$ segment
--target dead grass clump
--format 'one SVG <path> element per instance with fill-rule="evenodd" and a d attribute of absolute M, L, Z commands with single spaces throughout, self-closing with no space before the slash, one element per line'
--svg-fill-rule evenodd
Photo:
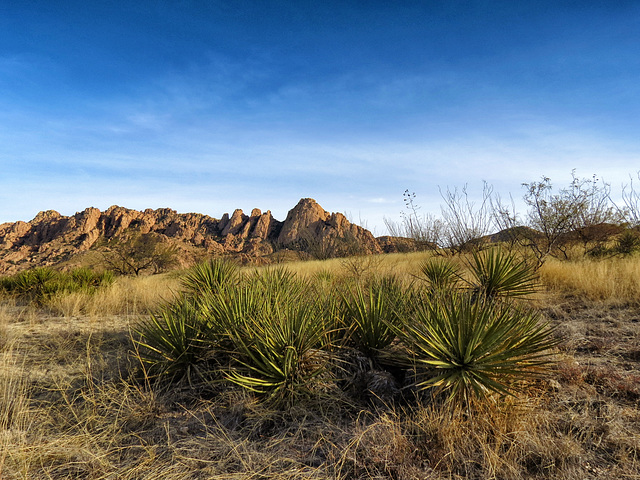
<path fill-rule="evenodd" d="M 582 447 L 569 435 L 559 435 L 554 428 L 552 416 L 544 409 L 540 409 L 542 397 L 525 404 L 512 399 L 498 404 L 480 406 L 480 410 L 469 416 L 459 413 L 455 414 L 433 405 L 424 407 L 417 412 L 413 421 L 413 428 L 418 439 L 417 443 L 432 469 L 442 472 L 450 472 L 456 478 L 503 478 L 516 479 L 539 475 L 561 478 L 579 462 Z"/>
<path fill-rule="evenodd" d="M 11 471 L 20 472 L 25 471 L 25 464 L 18 453 L 29 447 L 28 432 L 31 426 L 31 418 L 29 405 L 30 401 L 30 395 L 23 366 L 19 364 L 10 346 L 0 354 L 0 478 L 5 478 Z"/>
<path fill-rule="evenodd" d="M 391 413 L 387 413 L 378 417 L 367 418 L 371 415 L 364 415 L 357 421 L 349 442 L 343 447 L 342 454 L 337 463 L 336 477 L 340 479 L 364 478 L 391 478 L 404 479 L 415 478 L 413 475 L 420 470 L 416 449 L 411 440 L 403 431 L 401 419 Z"/>

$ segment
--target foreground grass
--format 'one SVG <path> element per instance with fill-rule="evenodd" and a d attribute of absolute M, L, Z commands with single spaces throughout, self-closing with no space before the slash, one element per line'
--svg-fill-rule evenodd
<path fill-rule="evenodd" d="M 546 265 L 541 273 L 548 290 L 539 294 L 536 302 L 556 325 L 562 340 L 557 353 L 557 365 L 550 379 L 529 384 L 527 396 L 488 404 L 480 416 L 454 415 L 426 397 L 410 406 L 402 402 L 388 404 L 336 393 L 283 410 L 273 410 L 239 387 L 219 384 L 201 391 L 184 388 L 160 389 L 129 377 L 138 365 L 135 356 L 131 356 L 130 326 L 142 315 L 178 290 L 178 280 L 172 276 L 117 280 L 113 286 L 97 295 L 64 299 L 44 310 L 6 300 L 0 310 L 0 477 L 11 479 L 89 478 L 93 479 L 286 478 L 484 478 L 638 478 L 640 445 L 640 381 L 637 364 L 640 359 L 638 296 L 630 289 L 601 290 L 600 282 L 609 281 L 614 270 L 622 283 L 637 281 L 636 258 L 605 266 L 583 262 Z M 386 256 L 372 264 L 368 271 L 392 271 L 409 281 L 417 273 L 424 254 Z M 310 279 L 327 273 L 348 275 L 353 267 L 340 260 L 287 265 Z"/>

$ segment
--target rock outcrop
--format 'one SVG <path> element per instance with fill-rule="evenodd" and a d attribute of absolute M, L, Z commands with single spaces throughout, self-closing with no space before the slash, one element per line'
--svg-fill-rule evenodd
<path fill-rule="evenodd" d="M 205 215 L 193 213 L 180 214 L 168 208 L 140 211 L 114 206 L 103 212 L 95 208 L 88 208 L 67 218 L 52 210 L 41 212 L 30 222 L 20 222 L 0 224 L 0 273 L 8 274 L 34 266 L 55 265 L 88 251 L 98 250 L 109 241 L 124 238 L 135 233 L 160 235 L 164 240 L 174 245 L 178 251 L 190 251 L 192 257 L 211 255 L 233 255 L 245 258 L 265 258 L 280 249 L 305 251 L 312 254 L 313 246 L 322 245 L 325 250 L 335 248 L 334 252 L 328 251 L 329 256 L 343 254 L 347 245 L 358 253 L 382 253 L 382 247 L 369 231 L 348 221 L 343 214 L 326 212 L 314 199 L 304 198 L 288 214 L 284 222 L 274 219 L 270 211 L 255 209 L 248 215 L 238 208 L 230 216 L 225 213 L 220 220 Z"/>

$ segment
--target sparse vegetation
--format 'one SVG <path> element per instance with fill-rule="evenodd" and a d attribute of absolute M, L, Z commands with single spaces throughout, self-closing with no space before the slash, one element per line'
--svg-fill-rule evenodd
<path fill-rule="evenodd" d="M 500 245 L 474 239 L 464 248 L 429 244 L 425 251 L 374 257 L 365 264 L 361 255 L 267 267 L 242 267 L 218 258 L 181 272 L 149 276 L 101 276 L 86 270 L 65 273 L 43 268 L 0 279 L 0 475 L 4 479 L 285 478 L 504 479 L 553 478 L 635 478 L 640 476 L 639 344 L 640 264 L 635 228 L 624 224 L 605 239 L 584 240 L 591 234 L 561 235 L 547 251 L 549 241 L 536 237 L 541 257 L 531 245 L 530 226 L 514 221 L 515 231 L 500 237 Z M 545 179 L 528 190 L 551 206 L 586 197 L 582 226 L 611 215 L 606 191 L 598 182 L 586 183 L 574 177 L 573 188 L 554 194 Z M 458 194 L 453 200 L 463 213 L 478 210 Z M 634 205 L 628 189 L 624 201 Z"/>
<path fill-rule="evenodd" d="M 103 272 L 97 273 L 85 268 L 76 269 L 69 272 L 57 271 L 48 267 L 39 267 L 18 273 L 14 275 L 0 278 L 0 291 L 23 300 L 34 302 L 42 306 L 57 296 L 77 292 L 92 293 L 101 287 L 110 285 L 114 279 L 113 275 L 109 272 Z"/>
<path fill-rule="evenodd" d="M 461 317 L 474 312 L 486 321 L 509 317 L 520 328 L 535 324 L 541 334 L 546 320 L 532 320 L 542 314 L 556 329 L 544 342 L 558 342 L 551 371 L 539 376 L 500 375 L 487 377 L 519 395 L 507 398 L 479 387 L 488 399 L 474 403 L 472 414 L 453 415 L 444 402 L 455 388 L 436 394 L 416 386 L 425 381 L 438 382 L 433 366 L 415 359 L 427 359 L 413 340 L 394 341 L 381 350 L 392 356 L 406 351 L 410 368 L 397 361 L 391 371 L 386 363 L 360 365 L 364 372 L 343 385 L 340 379 L 353 374 L 360 357 L 327 331 L 335 328 L 328 317 L 322 319 L 324 338 L 314 337 L 302 363 L 305 370 L 272 381 L 245 356 L 235 350 L 232 337 L 222 337 L 217 349 L 202 350 L 186 364 L 205 368 L 188 382 L 184 371 L 175 375 L 141 366 L 131 340 L 141 318 L 119 315 L 135 305 L 124 300 L 138 290 L 136 308 L 146 321 L 166 315 L 168 306 L 149 316 L 144 309 L 164 298 L 177 318 L 190 318 L 178 309 L 195 307 L 196 289 L 183 286 L 179 276 L 122 277 L 93 294 L 73 292 L 79 302 L 93 302 L 104 294 L 97 321 L 81 317 L 59 317 L 37 306 L 21 305 L 7 297 L 0 312 L 4 333 L 0 379 L 0 461 L 3 478 L 251 478 L 261 475 L 276 479 L 293 478 L 632 478 L 639 475 L 638 388 L 633 367 L 639 360 L 637 306 L 640 291 L 637 256 L 561 261 L 551 258 L 538 271 L 542 286 L 523 307 L 501 300 L 488 309 L 465 292 L 469 283 L 459 282 L 460 299 L 439 304 L 425 303 L 403 315 L 418 325 L 432 325 L 432 317 L 444 319 L 443 307 Z M 225 289 L 256 288 L 277 302 L 242 328 L 268 327 L 260 321 L 281 314 L 281 319 L 294 318 L 298 307 L 286 307 L 284 300 L 297 291 L 323 293 L 321 300 L 330 298 L 334 287 L 354 288 L 358 281 L 347 276 L 339 260 L 286 265 L 286 270 L 240 270 L 229 287 L 208 289 L 221 300 Z M 401 287 L 430 291 L 430 283 L 421 281 L 421 267 L 433 254 L 421 253 L 385 255 L 375 270 L 379 276 L 394 272 Z M 278 397 L 301 383 L 310 389 L 283 403 L 264 400 Z M 343 319 L 339 303 L 324 301 L 313 308 Z M 467 266 L 475 261 L 470 254 L 458 263 L 458 274 L 470 282 L 474 277 Z M 399 387 L 391 396 L 380 393 L 385 380 Z M 228 301 L 230 315 L 253 310 Z M 501 339 L 513 342 L 513 332 L 504 327 Z M 364 298 L 369 296 L 368 280 L 360 280 Z M 214 306 L 208 301 L 198 304 L 204 313 Z M 257 328 L 251 342 L 268 334 Z M 472 384 L 461 383 L 461 391 L 474 391 Z M 236 385 L 225 372 L 238 372 Z M 518 347 L 507 348 L 515 362 Z M 359 380 L 360 392 L 347 386 Z M 267 352 L 278 350 L 266 340 Z M 550 360 L 533 356 L 531 362 Z M 290 293 L 278 296 L 279 287 Z M 153 378 L 164 375 L 162 385 Z M 211 346 L 208 334 L 200 336 Z M 272 306 L 283 305 L 279 314 Z"/>

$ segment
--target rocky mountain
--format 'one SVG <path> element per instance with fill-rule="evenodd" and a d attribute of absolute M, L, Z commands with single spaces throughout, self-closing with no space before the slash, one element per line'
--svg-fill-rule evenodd
<path fill-rule="evenodd" d="M 393 250 L 393 242 L 386 238 L 380 241 L 367 230 L 348 221 L 342 213 L 328 213 L 313 199 L 303 198 L 288 214 L 284 221 L 275 220 L 269 211 L 263 212 L 254 208 L 249 215 L 238 209 L 217 219 L 202 214 L 190 213 L 181 214 L 169 209 L 138 211 L 117 206 L 113 206 L 103 212 L 95 208 L 88 208 L 68 218 L 52 210 L 41 212 L 30 222 L 5 223 L 0 225 L 0 274 L 10 274 L 33 266 L 54 265 L 69 261 L 87 252 L 98 251 L 113 242 L 138 234 L 153 234 L 172 246 L 179 255 L 181 264 L 187 264 L 209 255 L 231 255 L 249 259 L 266 259 L 280 251 L 287 250 L 302 252 L 317 257 L 357 253 L 370 254 Z"/>

